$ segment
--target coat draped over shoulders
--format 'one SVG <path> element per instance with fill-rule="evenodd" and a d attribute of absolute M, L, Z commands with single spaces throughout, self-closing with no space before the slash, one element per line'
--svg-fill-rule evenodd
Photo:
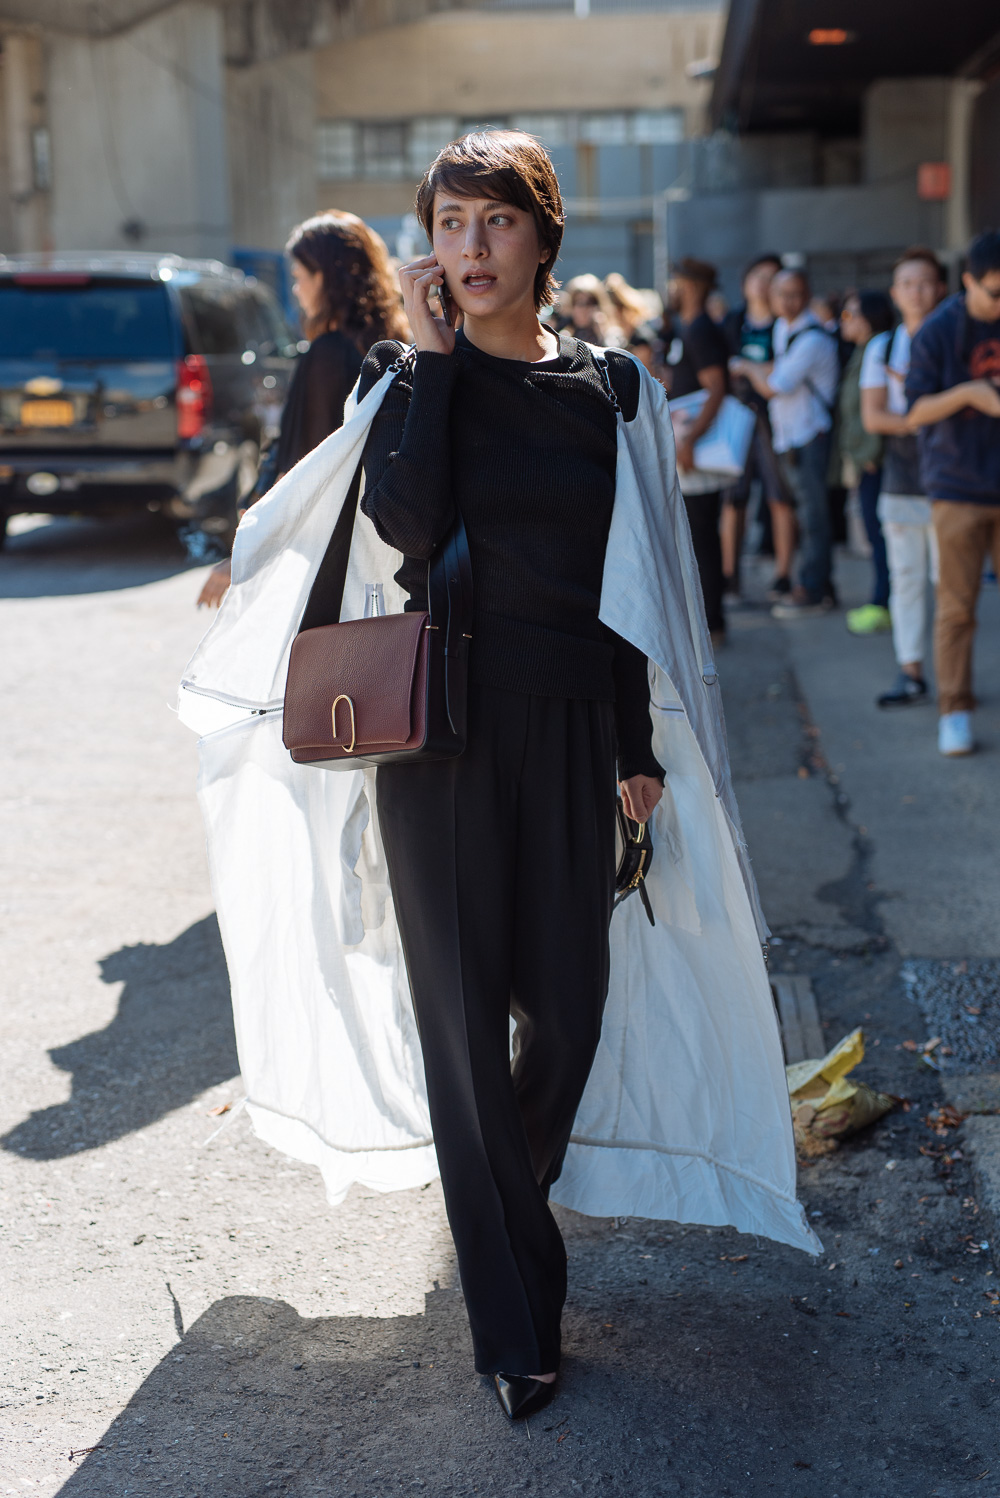
<path fill-rule="evenodd" d="M 199 795 L 206 824 L 212 881 L 231 978 L 239 1053 L 250 1115 L 259 1135 L 287 1154 L 316 1165 L 335 1204 L 355 1181 L 383 1191 L 420 1185 L 437 1175 L 419 1046 L 376 813 L 373 770 L 330 771 L 293 764 L 281 742 L 281 709 L 290 648 L 361 458 L 370 424 L 392 378 L 389 372 L 360 400 L 348 400 L 343 426 L 297 464 L 241 521 L 233 552 L 232 586 L 180 683 L 180 715 L 200 736 Z M 795 1195 L 796 1164 L 781 1044 L 760 942 L 766 935 L 731 782 L 721 701 L 687 523 L 676 480 L 672 433 L 663 388 L 644 372 L 636 419 L 619 423 L 616 493 L 603 579 L 600 618 L 649 657 L 654 755 L 666 772 L 665 794 L 651 821 L 656 854 L 646 883 L 657 924 L 650 928 L 638 899 L 627 900 L 614 914 L 611 929 L 611 979 L 601 1039 L 553 1200 L 583 1213 L 731 1226 L 815 1253 L 822 1251 Z M 401 561 L 360 511 L 345 538 L 346 580 L 341 618 L 363 617 L 366 583 L 382 583 L 387 611 L 401 611 L 405 599 L 393 579 Z"/>

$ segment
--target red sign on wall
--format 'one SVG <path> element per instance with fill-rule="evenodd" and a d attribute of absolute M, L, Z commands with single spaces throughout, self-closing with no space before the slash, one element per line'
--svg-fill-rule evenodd
<path fill-rule="evenodd" d="M 918 165 L 917 182 L 918 197 L 925 201 L 945 201 L 951 196 L 951 165 L 945 162 L 925 162 Z"/>

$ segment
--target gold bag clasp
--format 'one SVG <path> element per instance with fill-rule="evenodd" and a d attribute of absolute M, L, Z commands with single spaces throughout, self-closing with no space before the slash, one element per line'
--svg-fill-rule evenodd
<path fill-rule="evenodd" d="M 354 753 L 356 742 L 356 732 L 355 709 L 352 699 L 344 693 L 334 699 L 331 709 L 333 737 L 335 742 L 337 735 L 336 712 L 339 703 L 344 702 L 348 704 L 350 714 L 351 736 L 351 742 L 349 746 L 344 746 L 344 752 L 350 754 Z"/>

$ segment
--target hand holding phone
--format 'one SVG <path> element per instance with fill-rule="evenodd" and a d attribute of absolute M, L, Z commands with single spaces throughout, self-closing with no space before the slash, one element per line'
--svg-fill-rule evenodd
<path fill-rule="evenodd" d="M 399 274 L 405 313 L 409 322 L 417 350 L 452 354 L 455 344 L 454 309 L 445 284 L 444 272 L 433 253 L 400 268 Z M 429 300 L 432 289 L 437 291 L 442 315 L 435 316 Z"/>

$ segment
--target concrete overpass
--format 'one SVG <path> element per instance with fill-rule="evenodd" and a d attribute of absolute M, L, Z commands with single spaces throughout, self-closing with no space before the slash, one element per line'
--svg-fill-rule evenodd
<path fill-rule="evenodd" d="M 221 13 L 226 61 L 233 65 L 249 65 L 325 45 L 339 39 L 421 18 L 436 11 L 463 8 L 462 0 L 327 0 L 205 0 Z M 2 0 L 0 7 L 0 32 L 22 29 L 34 35 L 55 34 L 101 40 L 120 38 L 145 23 L 180 10 L 184 0 L 33 0 Z"/>
<path fill-rule="evenodd" d="M 315 194 L 313 80 L 310 51 L 375 30 L 416 21 L 439 10 L 463 8 L 451 0 L 92 0 L 0 0 L 0 251 L 61 247 L 169 247 L 181 253 L 226 257 L 234 241 L 260 240 L 261 203 L 269 204 L 268 218 L 285 226 L 313 210 Z"/>

